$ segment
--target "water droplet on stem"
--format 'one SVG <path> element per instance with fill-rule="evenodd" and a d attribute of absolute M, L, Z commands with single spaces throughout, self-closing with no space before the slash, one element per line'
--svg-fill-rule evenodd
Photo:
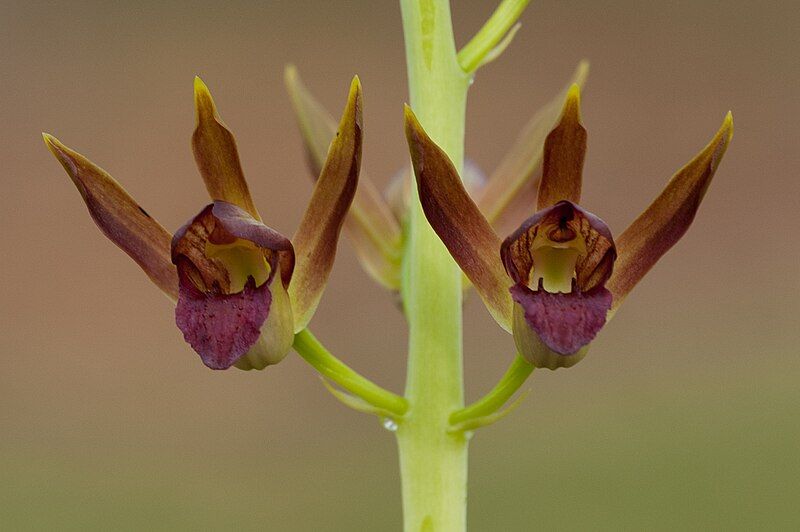
<path fill-rule="evenodd" d="M 394 419 L 390 418 L 383 418 L 382 422 L 382 426 L 387 430 L 391 432 L 395 432 L 398 428 L 398 424 L 397 423 Z"/>

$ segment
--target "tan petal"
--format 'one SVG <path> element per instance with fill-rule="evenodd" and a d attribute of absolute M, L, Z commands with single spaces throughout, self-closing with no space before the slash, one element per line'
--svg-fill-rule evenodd
<path fill-rule="evenodd" d="M 614 272 L 607 285 L 614 297 L 612 312 L 617 308 L 632 289 L 660 258 L 685 234 L 693 220 L 701 202 L 731 140 L 733 133 L 733 117 L 729 112 L 721 127 L 709 144 L 693 159 L 675 174 L 658 197 L 622 234 L 617 240 L 618 258 L 615 265 Z"/>
<path fill-rule="evenodd" d="M 207 87 L 200 78 L 196 77 L 194 83 L 194 95 L 197 125 L 192 138 L 193 150 L 196 162 L 209 194 L 213 200 L 221 200 L 238 206 L 251 214 L 257 221 L 261 219 L 251 197 L 241 166 L 234 136 L 226 127 L 219 116 L 215 104 Z"/>
<path fill-rule="evenodd" d="M 175 267 L 171 264 L 170 253 L 171 234 L 141 208 L 129 194 L 110 175 L 81 155 L 67 147 L 51 135 L 43 134 L 46 145 L 64 167 L 82 196 L 94 221 L 105 235 L 133 259 L 159 288 L 173 300 L 177 299 L 178 281 Z"/>
<path fill-rule="evenodd" d="M 359 179 L 360 183 L 345 223 L 345 229 L 365 270 L 378 282 L 391 289 L 397 289 L 399 285 L 399 267 L 401 251 L 401 230 L 397 220 L 373 183 L 362 173 Z M 292 66 L 287 66 L 285 74 L 285 82 L 293 104 L 303 139 L 309 165 L 314 179 L 319 176 L 337 127 L 333 118 L 310 93 L 300 79 L 296 69 Z"/>
<path fill-rule="evenodd" d="M 420 200 L 427 219 L 455 260 L 474 285 L 494 319 L 505 329 L 511 331 L 512 304 L 509 289 L 512 283 L 505 271 L 500 258 L 500 240 L 468 194 L 454 166 L 443 150 L 439 148 L 425 132 L 410 108 L 406 105 L 405 114 L 406 134 L 418 184 Z"/>
<path fill-rule="evenodd" d="M 586 150 L 587 133 L 580 122 L 580 87 L 574 83 L 568 92 L 559 124 L 548 135 L 545 141 L 541 180 L 539 186 L 537 202 L 539 209 L 544 209 L 563 200 L 579 203 L 581 193 L 582 173 Z"/>
<path fill-rule="evenodd" d="M 578 65 L 569 84 L 555 97 L 543 107 L 539 109 L 522 130 L 514 144 L 491 175 L 486 186 L 476 200 L 478 206 L 492 224 L 503 218 L 503 226 L 515 228 L 536 209 L 533 200 L 529 204 L 528 209 L 506 220 L 509 207 L 520 194 L 526 194 L 528 198 L 532 189 L 534 199 L 538 185 L 530 186 L 532 180 L 535 184 L 540 177 L 544 140 L 556 124 L 562 109 L 562 105 L 570 87 L 574 84 L 581 86 L 585 83 L 589 67 L 588 62 L 583 61 Z M 498 229 L 499 234 L 506 234 L 508 231 Z"/>
<path fill-rule="evenodd" d="M 347 104 L 343 113 L 336 136 L 331 144 L 325 164 L 315 185 L 309 205 L 293 240 L 297 260 L 294 276 L 289 287 L 289 294 L 293 305 L 296 331 L 302 330 L 310 320 L 319 302 L 335 257 L 340 230 L 357 188 L 360 166 L 363 134 L 362 113 L 362 95 L 360 82 L 356 76 L 352 82 Z"/>

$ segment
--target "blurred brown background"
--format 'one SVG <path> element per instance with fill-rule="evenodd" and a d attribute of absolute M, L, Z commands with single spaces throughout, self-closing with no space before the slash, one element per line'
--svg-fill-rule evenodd
<path fill-rule="evenodd" d="M 46 130 L 111 172 L 166 227 L 174 230 L 208 201 L 188 145 L 193 126 L 192 77 L 201 74 L 235 134 L 254 196 L 270 225 L 291 235 L 311 193 L 300 142 L 281 79 L 284 63 L 295 62 L 308 85 L 337 114 L 342 106 L 350 77 L 358 72 L 365 87 L 365 169 L 382 184 L 407 160 L 401 129 L 401 105 L 407 96 L 399 8 L 395 1 L 303 2 L 0 2 L 0 162 L 3 265 L 0 287 L 0 529 L 148 529 L 399 530 L 401 517 L 395 443 L 374 419 L 350 412 L 327 395 L 313 372 L 296 355 L 263 373 L 211 372 L 202 365 L 175 329 L 171 305 L 128 258 L 99 234 L 72 184 L 40 140 Z M 467 154 L 488 172 L 531 114 L 565 83 L 580 58 L 591 59 L 591 72 L 584 96 L 584 120 L 590 135 L 585 177 L 585 206 L 605 219 L 618 234 L 644 208 L 674 171 L 710 140 L 729 108 L 734 111 L 736 135 L 691 232 L 640 285 L 596 342 L 589 357 L 573 370 L 535 375 L 530 398 L 511 417 L 476 435 L 471 448 L 470 520 L 473 530 L 589 529 L 797 528 L 800 467 L 799 253 L 797 239 L 800 162 L 798 154 L 798 11 L 793 2 L 613 2 L 541 0 L 531 3 L 515 42 L 501 59 L 480 72 L 469 96 Z M 312 324 L 316 335 L 353 366 L 399 392 L 404 384 L 404 323 L 392 300 L 364 275 L 344 242 L 326 296 Z M 473 399 L 493 384 L 511 360 L 513 341 L 496 327 L 477 298 L 467 301 L 465 346 L 468 396 Z M 493 1 L 453 1 L 457 41 L 463 45 L 494 7 Z"/>

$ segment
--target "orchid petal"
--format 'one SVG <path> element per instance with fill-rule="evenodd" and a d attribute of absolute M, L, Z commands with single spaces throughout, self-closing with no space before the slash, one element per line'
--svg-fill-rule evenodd
<path fill-rule="evenodd" d="M 420 200 L 427 219 L 455 260 L 474 285 L 494 319 L 507 331 L 511 329 L 512 302 L 508 292 L 510 282 L 500 259 L 500 240 L 468 194 L 454 166 L 448 157 L 425 132 L 410 108 L 405 106 L 405 129 L 419 190 Z"/>
<path fill-rule="evenodd" d="M 610 230 L 603 220 L 591 213 L 568 201 L 562 201 L 552 206 L 537 212 L 527 220 L 502 243 L 501 256 L 507 272 L 513 281 L 525 285 L 531 285 L 530 274 L 534 268 L 534 243 L 540 233 L 548 231 L 548 240 L 563 242 L 579 239 L 582 248 L 575 264 L 575 273 L 578 288 L 585 292 L 604 285 L 611 275 L 617 254 L 614 241 Z"/>
<path fill-rule="evenodd" d="M 46 145 L 63 166 L 82 196 L 93 219 L 103 233 L 137 263 L 154 283 L 168 296 L 174 300 L 178 298 L 178 280 L 175 269 L 170 260 L 170 245 L 171 235 L 158 222 L 148 215 L 122 187 L 119 183 L 103 170 L 81 155 L 67 147 L 51 135 L 43 134 Z"/>
<path fill-rule="evenodd" d="M 555 97 L 540 109 L 536 113 L 523 128 L 513 146 L 491 175 L 486 186 L 476 198 L 476 202 L 489 221 L 495 226 L 500 234 L 505 234 L 509 231 L 500 230 L 499 220 L 503 219 L 503 227 L 516 227 L 530 211 L 535 199 L 538 186 L 537 182 L 541 174 L 544 141 L 557 122 L 566 96 L 570 87 L 575 84 L 583 86 L 588 75 L 589 66 L 587 61 L 582 61 L 577 67 L 569 84 Z M 531 199 L 527 208 L 512 215 L 508 211 L 512 202 L 516 205 L 515 197 L 522 194 Z M 529 186 L 532 181 L 535 186 Z"/>
<path fill-rule="evenodd" d="M 619 254 L 614 273 L 607 284 L 614 296 L 613 313 L 632 289 L 655 264 L 685 233 L 694 219 L 700 204 L 732 138 L 733 132 L 733 116 L 728 112 L 721 127 L 707 146 L 694 158 L 674 175 L 661 193 L 653 202 L 622 234 L 617 240 Z"/>
<path fill-rule="evenodd" d="M 411 198 L 412 177 L 410 169 L 404 169 L 395 173 L 384 193 L 385 197 L 397 219 L 403 221 L 407 215 Z M 463 185 L 471 198 L 475 197 L 486 184 L 487 177 L 481 168 L 473 161 L 465 158 L 462 174 Z M 465 275 L 462 280 L 465 293 L 473 285 Z"/>
<path fill-rule="evenodd" d="M 580 87 L 575 83 L 568 92 L 559 123 L 548 135 L 544 143 L 543 170 L 538 192 L 538 209 L 543 209 L 563 200 L 578 203 L 581 195 L 582 173 L 586 150 L 587 133 L 580 122 Z"/>
<path fill-rule="evenodd" d="M 262 223 L 234 204 L 221 201 L 214 201 L 212 213 L 222 228 L 237 238 L 249 241 L 265 250 L 269 250 L 277 254 L 277 261 L 280 267 L 281 280 L 285 286 L 289 286 L 295 269 L 296 253 L 290 240 L 278 232 Z"/>
<path fill-rule="evenodd" d="M 542 288 L 540 283 L 539 290 L 535 291 L 521 284 L 516 284 L 510 289 L 515 302 L 514 337 L 519 353 L 535 366 L 553 369 L 560 367 L 569 367 L 580 361 L 586 353 L 586 348 L 606 322 L 606 317 L 612 303 L 612 295 L 606 288 L 598 287 L 589 292 L 549 293 Z"/>
<path fill-rule="evenodd" d="M 360 182 L 348 215 L 345 220 L 345 230 L 351 240 L 360 261 L 366 272 L 381 284 L 391 289 L 397 289 L 399 285 L 399 267 L 401 251 L 401 232 L 399 223 L 371 180 L 362 172 L 360 178 Z M 308 162 L 314 179 L 318 178 L 325 162 L 331 141 L 335 137 L 337 125 L 333 118 L 313 96 L 303 84 L 294 66 L 287 66 L 285 73 L 285 83 L 291 99 L 303 139 Z"/>
<path fill-rule="evenodd" d="M 197 123 L 192 139 L 192 146 L 196 162 L 209 194 L 213 200 L 221 200 L 239 206 L 255 218 L 261 220 L 252 199 L 241 166 L 234 136 L 222 122 L 208 88 L 199 77 L 195 77 L 194 86 L 194 96 Z"/>
<path fill-rule="evenodd" d="M 334 261 L 340 230 L 357 188 L 360 166 L 363 134 L 362 111 L 362 92 L 359 78 L 355 77 L 352 82 L 347 104 L 343 113 L 336 136 L 331 144 L 325 164 L 316 183 L 307 209 L 293 240 L 297 256 L 297 266 L 293 282 L 289 288 L 295 319 L 295 332 L 304 329 L 317 307 Z"/>
<path fill-rule="evenodd" d="M 171 246 L 171 261 L 182 269 L 182 259 L 188 260 L 191 264 L 196 284 L 209 290 L 216 289 L 231 291 L 231 282 L 229 268 L 222 260 L 209 256 L 206 251 L 207 244 L 228 244 L 240 239 L 250 242 L 262 250 L 269 265 L 269 282 L 279 269 L 283 286 L 288 286 L 294 270 L 295 256 L 292 244 L 285 236 L 266 226 L 238 206 L 222 201 L 215 201 L 175 232 Z M 256 275 L 253 271 L 246 275 Z"/>

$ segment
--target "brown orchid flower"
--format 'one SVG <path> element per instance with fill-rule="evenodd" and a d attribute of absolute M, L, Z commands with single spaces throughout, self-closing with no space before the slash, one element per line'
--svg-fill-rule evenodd
<path fill-rule="evenodd" d="M 263 223 L 253 202 L 242 171 L 234 137 L 221 120 L 207 86 L 196 77 L 194 90 L 197 124 L 192 140 L 195 159 L 212 201 L 172 236 L 140 207 L 108 173 L 46 133 L 45 142 L 73 180 L 100 230 L 140 265 L 153 282 L 176 303 L 176 323 L 186 340 L 211 369 L 262 369 L 283 359 L 290 349 L 295 333 L 305 328 L 316 310 L 334 261 L 340 229 L 357 188 L 363 132 L 361 84 L 355 77 L 351 85 L 348 101 L 300 226 L 291 241 Z"/>
<path fill-rule="evenodd" d="M 608 226 L 598 217 L 579 207 L 583 165 L 586 148 L 586 132 L 580 122 L 580 89 L 574 84 L 567 94 L 560 121 L 545 139 L 541 177 L 538 188 L 537 212 L 502 242 L 466 190 L 452 162 L 425 132 L 410 108 L 406 108 L 406 132 L 422 205 L 428 221 L 477 290 L 494 319 L 505 329 L 513 333 L 518 352 L 533 365 L 553 369 L 572 366 L 584 357 L 590 343 L 632 289 L 650 269 L 687 231 L 732 137 L 733 125 L 730 112 L 713 139 L 699 154 L 675 174 L 658 197 L 615 241 Z"/>

